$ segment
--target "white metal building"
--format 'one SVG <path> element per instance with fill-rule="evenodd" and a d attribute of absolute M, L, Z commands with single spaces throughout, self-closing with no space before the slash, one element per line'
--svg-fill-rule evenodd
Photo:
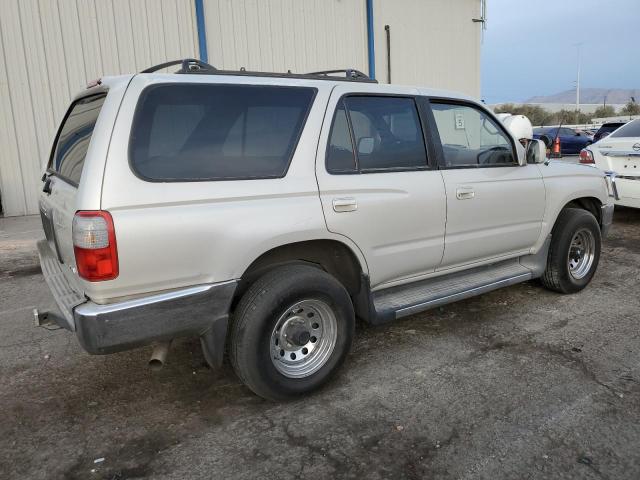
<path fill-rule="evenodd" d="M 48 158 L 52 139 L 72 96 L 90 81 L 104 75 L 135 72 L 152 65 L 179 58 L 200 58 L 220 68 L 305 73 L 320 70 L 354 67 L 384 82 L 414 84 L 460 91 L 477 97 L 480 93 L 480 43 L 484 0 L 0 0 L 0 200 L 3 214 L 8 216 L 38 213 L 37 197 L 42 172 Z"/>

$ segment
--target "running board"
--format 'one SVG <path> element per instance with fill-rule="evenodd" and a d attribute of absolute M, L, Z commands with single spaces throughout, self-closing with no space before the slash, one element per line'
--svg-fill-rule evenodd
<path fill-rule="evenodd" d="M 435 307 L 471 297 L 503 287 L 523 282 L 533 278 L 533 272 L 519 263 L 518 259 L 514 259 L 441 276 L 373 292 L 373 303 L 376 313 L 376 323 L 383 323 L 430 309 Z"/>

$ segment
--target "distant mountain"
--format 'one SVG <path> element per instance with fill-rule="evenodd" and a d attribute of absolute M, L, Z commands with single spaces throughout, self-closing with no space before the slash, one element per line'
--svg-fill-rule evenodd
<path fill-rule="evenodd" d="M 606 104 L 626 104 L 632 96 L 640 103 L 640 89 L 613 89 L 591 88 L 581 88 L 580 93 L 580 102 L 586 104 L 601 104 L 606 99 Z M 575 90 L 569 90 L 552 95 L 544 96 L 536 96 L 529 99 L 523 103 L 570 103 L 575 102 L 576 96 Z"/>

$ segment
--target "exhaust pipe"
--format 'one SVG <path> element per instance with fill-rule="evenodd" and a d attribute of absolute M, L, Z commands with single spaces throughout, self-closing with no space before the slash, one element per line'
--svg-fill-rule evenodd
<path fill-rule="evenodd" d="M 165 363 L 171 343 L 171 341 L 160 343 L 154 346 L 148 365 L 151 370 L 155 372 L 161 370 Z"/>

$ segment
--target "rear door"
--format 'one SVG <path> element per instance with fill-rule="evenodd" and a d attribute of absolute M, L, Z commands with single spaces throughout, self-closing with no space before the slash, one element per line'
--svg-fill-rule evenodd
<path fill-rule="evenodd" d="M 398 87 L 388 87 L 380 95 L 381 86 L 369 87 L 363 84 L 361 91 L 353 92 L 351 86 L 338 86 L 332 92 L 324 122 L 316 162 L 316 171 L 322 205 L 328 229 L 351 239 L 362 251 L 367 261 L 372 287 L 432 272 L 441 261 L 444 243 L 444 230 L 446 215 L 445 193 L 441 174 L 429 160 L 433 154 L 432 146 L 425 137 L 423 128 L 424 118 L 414 96 L 415 90 Z"/>
<path fill-rule="evenodd" d="M 505 257 L 512 257 L 528 253 L 539 237 L 545 208 L 545 191 L 542 177 L 537 165 L 530 164 L 523 166 L 518 163 L 516 144 L 501 124 L 480 107 L 470 102 L 444 99 L 431 99 L 431 107 L 433 128 L 438 134 L 440 170 L 444 178 L 447 202 L 447 220 L 444 255 L 440 270 Z"/>
<path fill-rule="evenodd" d="M 69 266 L 75 265 L 71 228 L 77 205 L 76 197 L 91 139 L 107 95 L 106 91 L 76 99 L 68 110 L 58 131 L 43 181 L 43 191 L 40 198 L 40 211 L 46 237 L 52 250 L 57 256 L 60 262 Z"/>

